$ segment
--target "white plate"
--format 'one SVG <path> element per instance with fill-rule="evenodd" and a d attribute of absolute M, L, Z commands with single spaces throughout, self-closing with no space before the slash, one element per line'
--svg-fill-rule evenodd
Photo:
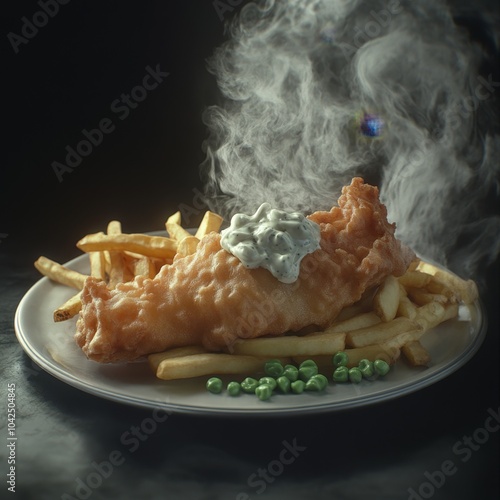
<path fill-rule="evenodd" d="M 471 321 L 451 320 L 424 334 L 422 342 L 431 354 L 433 363 L 427 368 L 411 368 L 400 359 L 385 377 L 372 381 L 364 380 L 359 384 L 331 384 L 324 393 L 274 394 L 268 401 L 260 401 L 257 397 L 245 394 L 233 398 L 225 392 L 215 395 L 207 392 L 204 386 L 207 377 L 176 381 L 163 381 L 156 379 L 145 361 L 123 364 L 101 364 L 88 360 L 73 340 L 76 319 L 58 323 L 53 323 L 52 312 L 76 292 L 72 289 L 55 283 L 44 277 L 31 287 L 20 302 L 15 315 L 15 328 L 17 337 L 24 350 L 41 368 L 62 381 L 81 390 L 106 399 L 141 407 L 195 414 L 218 415 L 265 416 L 289 414 L 306 414 L 347 409 L 386 401 L 417 391 L 446 377 L 464 365 L 478 350 L 484 338 L 486 327 L 484 309 L 480 301 L 468 307 Z M 89 273 L 88 257 L 83 255 L 65 264 L 69 267 L 83 273 Z"/>

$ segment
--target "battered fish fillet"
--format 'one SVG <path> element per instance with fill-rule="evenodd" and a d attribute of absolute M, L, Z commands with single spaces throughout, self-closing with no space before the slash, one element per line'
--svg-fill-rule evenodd
<path fill-rule="evenodd" d="M 87 278 L 82 295 L 82 308 L 77 324 L 76 341 L 88 358 L 100 362 L 130 361 L 142 356 L 179 346 L 201 345 L 213 351 L 229 349 L 234 339 L 276 335 L 299 330 L 310 325 L 327 327 L 343 308 L 359 300 L 367 289 L 382 282 L 387 275 L 402 275 L 415 257 L 414 253 L 394 237 L 395 224 L 389 224 L 385 206 L 380 202 L 377 188 L 364 183 L 361 178 L 353 178 L 351 185 L 343 188 L 337 207 L 312 214 L 308 217 L 321 226 L 321 248 L 303 258 L 298 280 L 291 284 L 281 283 L 265 268 L 248 269 L 235 257 L 220 247 L 220 234 L 210 233 L 203 238 L 194 254 L 174 260 L 173 264 L 164 266 L 153 280 L 139 276 L 134 281 L 121 284 L 109 291 L 104 282 L 91 277 Z"/>

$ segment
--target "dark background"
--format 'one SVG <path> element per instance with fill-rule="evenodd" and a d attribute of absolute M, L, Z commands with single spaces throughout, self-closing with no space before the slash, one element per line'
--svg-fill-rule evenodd
<path fill-rule="evenodd" d="M 16 54 L 6 36 L 10 32 L 20 34 L 24 16 L 30 19 L 40 8 L 36 1 L 11 2 L 2 12 L 4 148 L 0 176 L 0 292 L 2 385 L 14 380 L 18 387 L 18 425 L 23 444 L 19 458 L 18 498 L 61 498 L 62 493 L 74 493 L 75 478 L 90 473 L 90 462 L 103 459 L 119 445 L 120 433 L 150 416 L 150 412 L 109 402 L 73 389 L 38 369 L 23 352 L 14 335 L 13 321 L 16 304 L 39 276 L 31 264 L 42 254 L 62 263 L 81 254 L 74 245 L 82 235 L 103 229 L 110 219 L 121 219 L 125 232 L 161 230 L 166 217 L 183 206 L 197 206 L 196 193 L 202 190 L 198 169 L 205 156 L 201 147 L 207 133 L 202 120 L 203 109 L 220 101 L 217 86 L 206 68 L 206 60 L 225 38 L 225 21 L 246 2 L 225 1 L 226 11 L 218 13 L 212 1 L 85 2 L 76 0 L 59 6 L 59 12 Z M 173 415 L 91 498 L 159 498 L 234 499 L 242 491 L 254 498 L 368 499 L 380 500 L 409 498 L 408 487 L 417 487 L 446 460 L 454 459 L 459 470 L 434 492 L 432 499 L 498 499 L 498 433 L 492 433 L 465 464 L 452 451 L 454 445 L 483 426 L 489 409 L 498 413 L 498 265 L 490 267 L 485 303 L 488 311 L 488 335 L 479 352 L 466 366 L 439 383 L 398 400 L 363 409 L 310 417 L 269 419 L 220 419 Z M 111 118 L 116 128 L 60 183 L 50 164 L 65 161 L 66 146 L 75 147 L 83 138 L 82 129 L 94 129 L 103 118 Z M 308 449 L 259 495 L 247 482 L 250 475 L 279 456 L 283 440 L 294 440 Z M 111 103 L 143 81 L 147 65 L 170 73 L 123 121 L 110 109 Z M 195 225 L 201 215 L 194 210 L 185 223 Z M 5 420 L 0 418 L 0 429 L 4 430 Z M 3 449 L 0 470 L 4 473 Z M 2 483 L 0 498 L 7 492 Z"/>
<path fill-rule="evenodd" d="M 201 119 L 203 110 L 218 100 L 217 85 L 206 69 L 206 59 L 224 38 L 225 22 L 232 12 L 218 12 L 210 1 L 186 2 L 72 2 L 59 6 L 59 12 L 26 44 L 21 44 L 16 55 L 7 37 L 9 31 L 21 35 L 24 15 L 29 19 L 40 9 L 36 2 L 24 1 L 10 6 L 3 20 L 5 61 L 4 78 L 8 86 L 4 95 L 5 152 L 1 177 L 3 217 L 0 231 L 9 235 L 4 241 L 28 238 L 31 243 L 43 241 L 45 249 L 53 247 L 61 258 L 60 250 L 89 230 L 101 229 L 112 217 L 122 220 L 125 231 L 145 231 L 163 228 L 164 219 L 182 203 L 191 204 L 195 189 L 201 189 L 198 168 L 204 157 L 201 145 L 207 133 Z M 60 183 L 51 165 L 54 161 L 65 163 L 66 145 L 75 148 L 83 138 L 82 129 L 95 129 L 103 118 L 111 119 L 115 127 L 71 173 L 64 173 Z M 142 83 L 147 66 L 154 67 L 170 74 L 125 117 L 111 110 L 112 102 Z"/>

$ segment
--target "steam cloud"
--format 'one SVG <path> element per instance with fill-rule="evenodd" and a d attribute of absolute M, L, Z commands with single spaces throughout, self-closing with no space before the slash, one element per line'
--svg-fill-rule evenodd
<path fill-rule="evenodd" d="M 382 201 L 387 205 L 390 220 L 397 223 L 397 236 L 424 257 L 439 262 L 464 277 L 478 277 L 500 254 L 500 216 L 491 208 L 499 205 L 500 141 L 497 105 L 500 92 L 500 76 L 497 72 L 498 22 L 493 13 L 465 11 L 463 7 L 437 0 L 404 1 L 320 0 L 265 1 L 246 5 L 229 27 L 229 40 L 215 51 L 208 68 L 216 77 L 224 101 L 208 108 L 203 116 L 209 132 L 205 145 L 206 158 L 201 167 L 211 208 L 228 218 L 236 212 L 253 213 L 262 202 L 268 202 L 276 208 L 309 212 L 334 206 L 342 188 L 356 175 L 380 187 Z M 368 137 L 360 131 L 362 113 L 372 113 L 384 124 L 379 137 Z"/>

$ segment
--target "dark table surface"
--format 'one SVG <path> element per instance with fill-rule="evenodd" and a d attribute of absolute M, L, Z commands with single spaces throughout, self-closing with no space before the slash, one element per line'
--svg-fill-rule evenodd
<path fill-rule="evenodd" d="M 111 219 L 120 219 L 126 232 L 157 230 L 182 203 L 190 203 L 202 187 L 197 170 L 204 157 L 201 145 L 206 133 L 201 117 L 202 109 L 218 100 L 216 85 L 206 70 L 206 59 L 224 39 L 224 18 L 239 10 L 241 2 L 109 2 L 105 4 L 68 2 L 16 52 L 5 35 L 3 44 L 10 52 L 3 74 L 9 89 L 4 95 L 8 128 L 2 173 L 2 225 L 0 229 L 0 351 L 1 395 L 0 498 L 43 499 L 244 499 L 251 498 L 296 499 L 498 499 L 498 431 L 500 427 L 498 387 L 499 276 L 497 263 L 488 268 L 483 296 L 488 325 L 485 340 L 476 355 L 462 368 L 429 387 L 384 403 L 340 412 L 270 418 L 235 418 L 171 414 L 132 447 L 123 444 L 122 436 L 152 417 L 152 411 L 109 401 L 71 387 L 39 368 L 21 348 L 14 331 L 14 313 L 25 292 L 40 278 L 32 263 L 41 254 L 63 263 L 81 254 L 73 245 L 82 235 L 99 230 Z M 115 129 L 75 168 L 58 179 L 50 164 L 64 160 L 66 148 L 81 141 L 83 131 L 112 116 Z M 142 81 L 148 69 L 157 67 L 169 75 L 121 120 L 109 110 L 116 98 Z M 8 397 L 10 384 L 15 384 L 15 495 L 8 491 Z M 24 15 L 30 20 L 41 7 L 33 0 L 11 6 L 3 21 L 4 33 L 21 33 Z M 295 447 L 296 456 L 281 467 L 278 463 L 287 446 Z"/>

